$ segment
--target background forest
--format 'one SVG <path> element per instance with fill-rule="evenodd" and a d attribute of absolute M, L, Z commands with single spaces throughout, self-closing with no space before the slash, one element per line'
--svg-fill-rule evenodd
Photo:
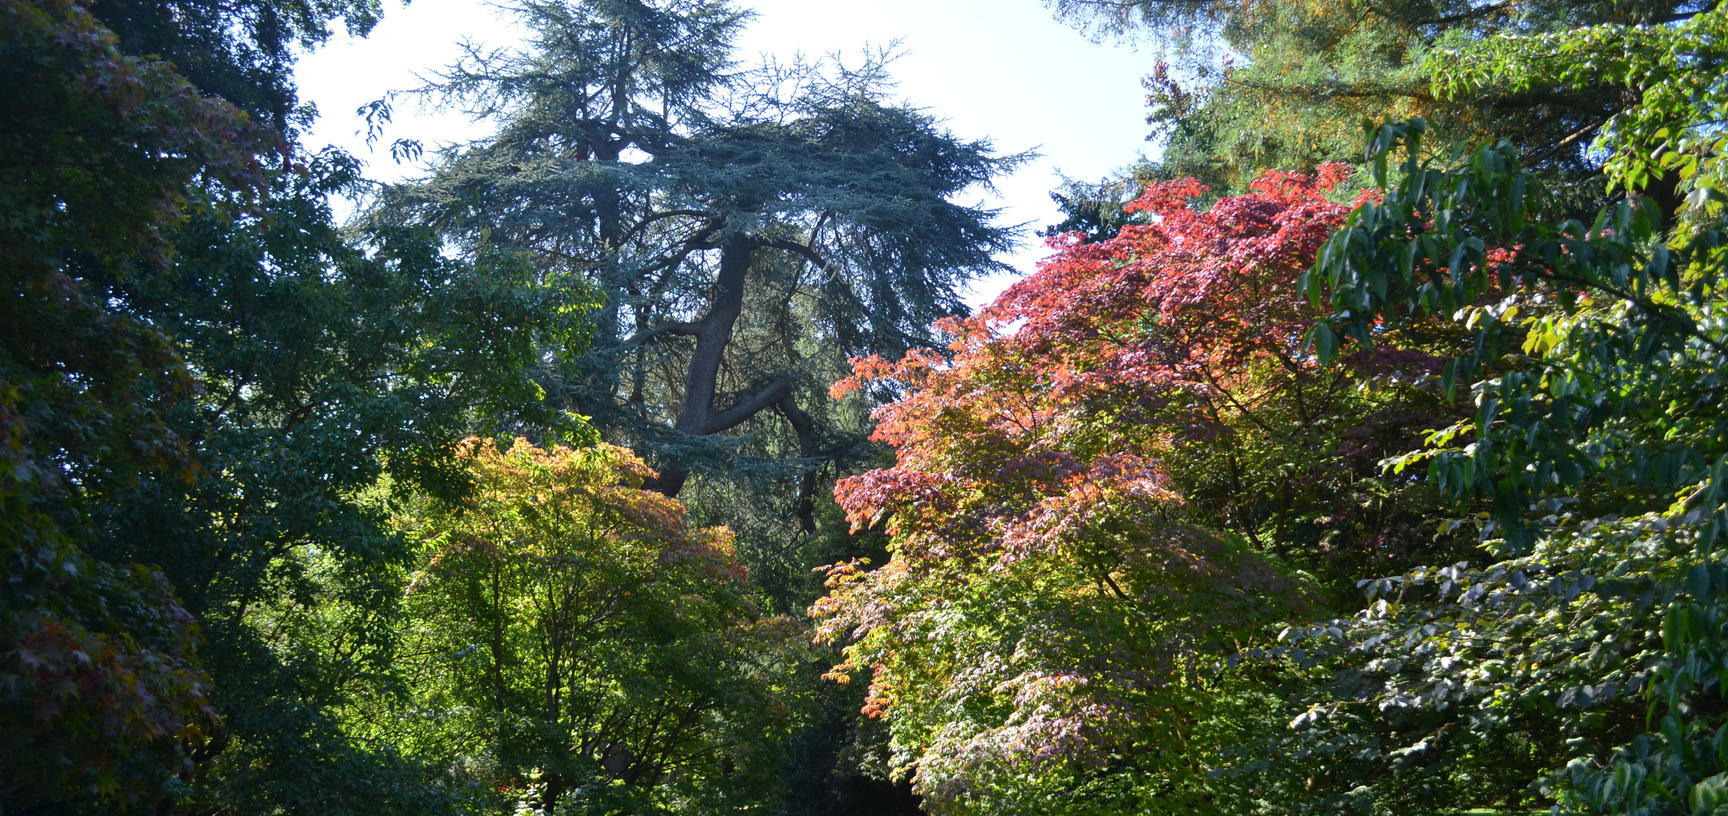
<path fill-rule="evenodd" d="M 890 60 L 750 62 L 735 44 L 750 12 L 725 0 L 522 0 L 510 7 L 532 34 L 519 49 L 474 49 L 413 93 L 491 122 L 488 136 L 438 148 L 390 136 L 390 98 L 359 111 L 381 149 L 431 164 L 423 178 L 379 184 L 353 155 L 303 144 L 315 114 L 295 90 L 296 55 L 379 22 L 369 0 L 0 0 L 0 814 L 583 814 L 1728 814 L 1728 83 L 1728 13 L 1715 3 L 1626 0 L 1054 0 L 1049 12 L 1084 31 L 1149 47 L 1144 105 L 1158 157 L 1100 182 L 1063 185 L 1045 260 L 981 310 L 964 303 L 967 283 L 1004 272 L 1016 231 L 969 198 L 1025 161 L 895 98 Z"/>

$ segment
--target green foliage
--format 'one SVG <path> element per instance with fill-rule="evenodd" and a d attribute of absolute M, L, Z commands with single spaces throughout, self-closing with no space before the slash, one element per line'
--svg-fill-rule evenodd
<path fill-rule="evenodd" d="M 1712 10 L 1669 25 L 1604 24 L 1544 34 L 1504 35 L 1435 54 L 1427 68 L 1444 92 L 1461 98 L 1490 85 L 1522 91 L 1545 87 L 1580 91 L 1607 82 L 1631 99 L 1595 125 L 1597 135 L 1590 150 L 1607 157 L 1602 170 L 1609 179 L 1608 188 L 1647 192 L 1668 210 L 1684 205 L 1691 216 L 1707 220 L 1722 198 L 1725 180 L 1721 157 L 1725 143 L 1720 128 L 1725 102 L 1724 72 L 1728 57 L 1723 40 L 1728 18 Z"/>
<path fill-rule="evenodd" d="M 1602 212 L 1593 225 L 1571 220 L 1556 224 L 1532 217 L 1542 191 L 1503 145 L 1478 150 L 1456 171 L 1428 170 L 1416 156 L 1421 124 L 1387 127 L 1376 136 L 1376 176 L 1387 177 L 1387 154 L 1396 143 L 1407 147 L 1401 177 L 1382 202 L 1362 209 L 1329 245 L 1306 285 L 1312 294 L 1326 296 L 1338 316 L 1314 330 L 1315 343 L 1324 357 L 1334 354 L 1340 337 L 1373 344 L 1379 315 L 1394 320 L 1418 313 L 1450 313 L 1474 333 L 1473 350 L 1448 366 L 1446 387 L 1456 390 L 1487 366 L 1511 369 L 1472 386 L 1476 416 L 1431 435 L 1430 451 L 1397 460 L 1398 469 L 1427 457 L 1438 483 L 1460 494 L 1479 492 L 1493 497 L 1514 547 L 1524 540 L 1521 518 L 1532 501 L 1551 489 L 1598 478 L 1619 488 L 1611 498 L 1666 496 L 1696 479 L 1710 456 L 1688 449 L 1687 439 L 1714 439 L 1713 424 L 1691 425 L 1688 410 L 1711 386 L 1676 377 L 1696 356 L 1720 351 L 1707 323 L 1719 255 L 1714 230 L 1678 233 L 1666 244 L 1659 212 L 1649 199 L 1630 198 Z M 1621 428 L 1605 438 L 1592 433 L 1606 423 Z M 1681 423 L 1660 433 L 1651 426 Z"/>
<path fill-rule="evenodd" d="M 326 198 L 359 183 L 350 157 L 300 153 L 161 61 L 131 56 L 143 41 L 123 42 L 76 3 L 6 3 L 0 62 L 7 113 L 0 190 L 6 213 L 0 248 L 10 288 L 0 307 L 0 520 L 6 578 L 0 612 L 0 702 L 8 757 L 0 790 L 8 808 L 62 812 L 308 809 L 323 813 L 427 812 L 445 799 L 423 772 L 344 735 L 330 712 L 363 681 L 347 661 L 382 653 L 390 633 L 373 625 L 330 642 L 304 640 L 280 622 L 341 594 L 379 598 L 392 591 L 387 567 L 410 556 L 381 515 L 358 504 L 355 495 L 387 473 L 401 486 L 451 493 L 462 486 L 449 451 L 471 429 L 507 423 L 569 429 L 524 369 L 584 341 L 585 289 L 541 285 L 518 260 L 496 252 L 469 264 L 446 260 L 428 232 L 387 227 L 348 237 L 333 226 Z M 216 29 L 157 32 L 185 49 L 212 48 L 206 67 L 236 58 L 222 37 L 265 36 L 235 16 Z M 316 7 L 268 36 L 317 40 L 333 8 Z M 307 551 L 337 565 L 328 583 L 308 574 Z"/>
<path fill-rule="evenodd" d="M 292 76 L 298 52 L 309 50 L 329 40 L 331 23 L 340 18 L 349 34 L 363 37 L 379 20 L 383 5 L 377 0 L 228 0 L 219 3 L 206 0 L 94 0 L 85 6 L 101 25 L 118 35 L 118 46 L 125 54 L 162 61 L 205 93 L 219 97 L 270 126 L 279 137 L 290 140 L 316 113 L 299 105 Z"/>
<path fill-rule="evenodd" d="M 792 621 L 759 614 L 725 528 L 691 528 L 678 501 L 638 487 L 650 472 L 632 453 L 613 447 L 539 449 L 520 440 L 506 452 L 490 442 L 470 441 L 460 456 L 476 488 L 459 502 L 423 501 L 396 519 L 420 550 L 402 604 L 400 651 L 391 671 L 404 683 L 401 699 L 382 698 L 358 714 L 364 729 L 445 765 L 455 778 L 546 813 L 759 813 L 773 802 L 781 744 L 792 715 L 783 692 L 801 650 Z"/>
<path fill-rule="evenodd" d="M 205 766 L 193 793 L 196 806 L 258 810 L 292 803 L 326 812 L 414 812 L 430 779 L 388 780 L 394 759 L 348 742 L 330 713 L 348 696 L 366 691 L 369 677 L 342 664 L 388 652 L 392 632 L 376 620 L 331 642 L 301 640 L 278 620 L 345 598 L 385 599 L 397 590 L 389 567 L 407 562 L 412 552 L 357 495 L 384 477 L 403 489 L 459 494 L 467 479 L 452 456 L 456 442 L 475 428 L 515 424 L 569 433 L 572 424 L 549 406 L 527 371 L 545 351 L 578 347 L 585 331 L 583 288 L 539 284 L 525 264 L 498 254 L 472 264 L 444 259 L 426 231 L 385 227 L 351 240 L 333 227 L 325 200 L 331 192 L 355 181 L 353 160 L 337 153 L 302 157 L 304 172 L 279 176 L 271 197 L 253 211 L 216 199 L 179 230 L 176 261 L 161 274 L 115 282 L 104 295 L 169 332 L 197 381 L 198 396 L 171 414 L 170 423 L 200 467 L 191 481 L 147 479 L 105 490 L 101 512 L 112 541 L 91 550 L 105 559 L 159 564 L 208 632 L 207 659 L 227 728 L 204 747 Z M 309 574 L 308 552 L 333 563 L 330 579 Z"/>
<path fill-rule="evenodd" d="M 1389 185 L 1384 199 L 1361 209 L 1326 248 L 1308 286 L 1336 311 L 1314 334 L 1323 355 L 1341 342 L 1380 343 L 1383 331 L 1415 315 L 1446 315 L 1471 332 L 1474 347 L 1448 367 L 1446 381 L 1478 405 L 1474 416 L 1432 433 L 1427 448 L 1389 461 L 1395 472 L 1425 461 L 1432 479 L 1455 494 L 1487 497 L 1494 510 L 1478 519 L 1485 546 L 1499 561 L 1477 569 L 1461 564 L 1363 584 L 1373 604 L 1354 618 L 1327 627 L 1344 657 L 1337 700 L 1317 704 L 1300 722 L 1312 740 L 1325 741 L 1352 727 L 1334 714 L 1354 701 L 1427 716 L 1387 749 L 1387 757 L 1420 753 L 1431 770 L 1457 762 L 1460 751 L 1493 751 L 1491 737 L 1516 718 L 1547 711 L 1569 741 L 1545 758 L 1552 773 L 1543 786 L 1569 811 L 1600 813 L 1710 813 L 1725 765 L 1716 748 L 1723 733 L 1721 591 L 1728 427 L 1715 407 L 1723 369 L 1723 222 L 1713 201 L 1714 173 L 1689 174 L 1697 193 L 1664 212 L 1661 197 L 1628 196 L 1587 223 L 1541 219 L 1543 187 L 1504 144 L 1481 148 L 1453 169 L 1433 169 L 1420 159 L 1420 123 L 1382 127 L 1374 136 L 1375 173 Z M 1602 138 L 1608 159 L 1611 183 L 1634 191 L 1682 166 L 1660 158 L 1711 137 L 1716 117 L 1709 95 L 1665 93 L 1664 87 L 1713 88 L 1721 66 L 1714 58 L 1673 62 L 1674 43 L 1691 37 L 1706 54 L 1719 16 L 1714 11 L 1647 37 L 1621 31 L 1620 41 L 1648 50 L 1628 63 L 1669 67 L 1669 73 Z M 1586 60 L 1589 54 L 1560 47 L 1554 59 Z M 1600 43 L 1609 30 L 1580 36 Z M 1395 174 L 1388 159 L 1403 152 Z"/>

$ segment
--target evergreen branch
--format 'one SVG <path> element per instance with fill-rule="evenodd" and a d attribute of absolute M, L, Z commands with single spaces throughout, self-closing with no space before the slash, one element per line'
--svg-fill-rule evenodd
<path fill-rule="evenodd" d="M 707 211 L 690 209 L 678 209 L 648 215 L 640 220 L 619 240 L 620 244 L 627 243 L 639 234 L 647 227 L 652 224 L 669 218 L 684 217 L 712 218 L 712 213 Z M 707 232 L 707 228 L 702 232 Z"/>

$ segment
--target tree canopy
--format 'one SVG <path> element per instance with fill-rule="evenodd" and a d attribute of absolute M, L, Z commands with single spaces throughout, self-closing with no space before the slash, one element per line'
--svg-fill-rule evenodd
<path fill-rule="evenodd" d="M 395 521 L 419 549 L 403 598 L 402 656 L 393 669 L 410 695 L 385 696 L 359 707 L 368 732 L 409 748 L 486 790 L 546 813 L 728 812 L 771 799 L 780 759 L 773 750 L 795 714 L 776 689 L 796 663 L 799 647 L 791 621 L 758 613 L 727 529 L 689 527 L 678 502 L 638 486 L 651 472 L 633 453 L 609 446 L 541 449 L 519 440 L 506 451 L 491 441 L 468 440 L 458 454 L 469 466 L 477 487 L 458 504 L 429 499 Z"/>
<path fill-rule="evenodd" d="M 494 134 L 432 153 L 424 179 L 377 186 L 353 155 L 300 144 L 313 115 L 292 82 L 296 54 L 378 20 L 374 3 L 0 1 L 0 729 L 0 811 L 10 814 L 1050 814 L 1725 814 L 1728 802 L 1728 419 L 1724 419 L 1728 12 L 1706 3 L 1073 0 L 1054 7 L 1092 30 L 1165 35 L 1148 83 L 1163 159 L 1096 184 L 1066 184 L 1044 262 L 975 313 L 958 296 L 1013 238 L 974 197 L 1019 162 L 891 96 L 887 58 L 742 64 L 733 47 L 749 12 L 717 0 L 530 0 L 516 8 L 533 39 L 518 51 L 475 46 L 421 93 L 491 121 Z M 377 136 L 391 98 L 357 111 Z"/>

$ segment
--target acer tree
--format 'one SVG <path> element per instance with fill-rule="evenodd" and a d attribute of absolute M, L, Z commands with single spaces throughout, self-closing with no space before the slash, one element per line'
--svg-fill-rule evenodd
<path fill-rule="evenodd" d="M 425 499 L 399 513 L 395 523 L 415 542 L 419 553 L 402 602 L 402 656 L 392 671 L 410 691 L 404 698 L 382 695 L 355 712 L 362 730 L 448 768 L 461 781 L 494 793 L 492 807 L 543 813 L 719 813 L 773 801 L 782 738 L 794 715 L 781 690 L 802 651 L 793 621 L 760 613 L 727 529 L 690 526 L 680 502 L 640 487 L 653 473 L 631 452 L 611 446 L 541 449 L 519 439 L 506 450 L 489 441 L 469 440 L 458 454 L 476 487 L 458 503 Z"/>
<path fill-rule="evenodd" d="M 0 70 L 9 122 L 0 137 L 7 159 L 0 166 L 0 258 L 8 288 L 0 306 L 0 592 L 0 749 L 8 758 L 0 772 L 0 799 L 19 811 L 149 809 L 193 760 L 186 742 L 217 726 L 196 626 L 159 569 L 147 564 L 105 562 L 91 555 L 107 544 L 99 519 L 101 489 L 154 475 L 183 480 L 195 471 L 166 417 L 193 386 L 169 339 L 146 320 L 110 309 L 88 281 L 131 263 L 160 264 L 172 250 L 172 224 L 194 206 L 188 187 L 197 177 L 254 190 L 262 181 L 249 151 L 265 139 L 231 104 L 201 96 L 166 64 L 125 55 L 114 38 L 85 8 L 71 2 L 16 2 L 0 7 Z"/>
<path fill-rule="evenodd" d="M 853 561 L 830 568 L 830 594 L 814 606 L 824 637 L 847 644 L 836 678 L 870 683 L 867 712 L 888 721 L 895 770 L 910 777 L 933 812 L 1187 812 L 1230 795 L 1212 774 L 1232 766 L 1224 751 L 1276 716 L 1276 695 L 1216 666 L 1248 644 L 1266 642 L 1266 626 L 1338 596 L 1361 563 L 1408 563 L 1415 556 L 1392 545 L 1432 496 L 1422 483 L 1391 486 L 1376 481 L 1373 450 L 1413 440 L 1422 415 L 1445 407 L 1444 397 L 1411 382 L 1432 360 L 1425 355 L 1364 355 L 1349 367 L 1321 368 L 1302 340 L 1317 314 L 1295 285 L 1350 207 L 1329 197 L 1348 173 L 1333 164 L 1312 175 L 1268 172 L 1246 192 L 1201 209 L 1189 203 L 1205 189 L 1194 181 L 1153 183 L 1128 208 L 1137 218 L 1107 241 L 1058 240 L 1054 255 L 975 318 L 945 321 L 950 353 L 919 349 L 895 361 L 864 357 L 835 393 L 875 387 L 903 397 L 877 410 L 875 438 L 895 448 L 895 465 L 840 481 L 835 493 L 855 528 L 881 525 L 891 537 L 891 560 L 875 568 Z M 1303 580 L 1296 568 L 1312 569 L 1323 581 Z"/>

